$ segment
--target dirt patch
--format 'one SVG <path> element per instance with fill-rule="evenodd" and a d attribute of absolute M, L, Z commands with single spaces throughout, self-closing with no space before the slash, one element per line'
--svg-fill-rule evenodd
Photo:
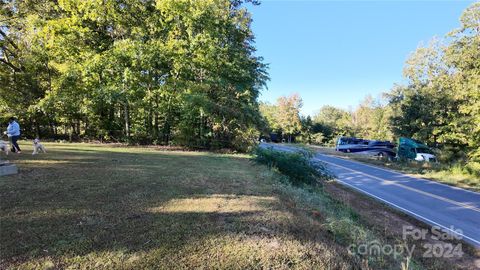
<path fill-rule="evenodd" d="M 330 182 L 325 185 L 325 190 L 334 198 L 348 205 L 356 211 L 360 215 L 360 220 L 368 226 L 374 231 L 381 234 L 386 238 L 395 242 L 401 240 L 405 242 L 410 246 L 415 245 L 415 249 L 413 255 L 414 259 L 425 265 L 429 265 L 430 258 L 423 256 L 429 252 L 427 246 L 432 245 L 445 247 L 450 246 L 455 247 L 460 243 L 463 255 L 459 256 L 436 258 L 441 269 L 480 269 L 480 249 L 476 249 L 464 242 L 457 240 L 434 240 L 431 226 L 415 219 L 384 204 L 370 198 L 358 192 L 343 186 L 335 182 Z M 410 237 L 403 239 L 403 226 L 411 226 L 413 230 L 422 230 L 426 231 L 425 239 L 415 240 Z"/>

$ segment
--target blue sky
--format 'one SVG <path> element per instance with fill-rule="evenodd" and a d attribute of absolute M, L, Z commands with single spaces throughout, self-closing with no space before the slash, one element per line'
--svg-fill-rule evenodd
<path fill-rule="evenodd" d="M 303 114 L 312 114 L 322 106 L 327 104 L 347 109 L 354 108 L 368 93 L 375 97 L 387 91 L 396 83 L 402 83 L 402 71 L 405 60 L 422 42 L 426 43 L 435 36 L 440 37 L 459 26 L 459 18 L 463 10 L 470 5 L 473 1 L 349 1 L 305 1 L 263 0 L 260 6 L 248 6 L 253 15 L 253 30 L 256 36 L 257 54 L 264 57 L 265 62 L 270 64 L 269 72 L 271 80 L 268 84 L 268 90 L 264 90 L 260 100 L 274 103 L 278 97 L 296 92 L 302 96 L 304 103 Z"/>

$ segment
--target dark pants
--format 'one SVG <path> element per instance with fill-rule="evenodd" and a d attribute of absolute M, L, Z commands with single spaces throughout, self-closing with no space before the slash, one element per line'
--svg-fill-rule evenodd
<path fill-rule="evenodd" d="M 21 150 L 17 142 L 20 137 L 21 136 L 11 136 L 10 139 L 11 142 L 13 147 L 12 148 L 12 152 L 16 152 L 21 151 Z"/>

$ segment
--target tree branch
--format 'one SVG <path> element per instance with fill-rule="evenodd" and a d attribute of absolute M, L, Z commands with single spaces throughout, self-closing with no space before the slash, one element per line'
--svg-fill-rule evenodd
<path fill-rule="evenodd" d="M 22 71 L 22 69 L 17 67 L 8 61 L 4 60 L 6 59 L 0 58 L 0 62 L 1 62 L 5 64 L 11 68 L 15 71 L 17 72 Z"/>
<path fill-rule="evenodd" d="M 10 39 L 4 31 L 0 29 L 0 33 L 4 38 L 9 43 L 16 49 L 18 50 L 18 46 Z"/>

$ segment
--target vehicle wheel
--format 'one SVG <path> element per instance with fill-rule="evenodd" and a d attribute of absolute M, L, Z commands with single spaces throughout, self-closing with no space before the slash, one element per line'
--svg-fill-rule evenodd
<path fill-rule="evenodd" d="M 349 153 L 352 151 L 349 149 L 347 149 L 346 152 Z"/>
<path fill-rule="evenodd" d="M 387 155 L 385 154 L 387 153 L 381 152 L 379 153 L 378 154 L 378 159 L 383 160 L 385 159 Z"/>

